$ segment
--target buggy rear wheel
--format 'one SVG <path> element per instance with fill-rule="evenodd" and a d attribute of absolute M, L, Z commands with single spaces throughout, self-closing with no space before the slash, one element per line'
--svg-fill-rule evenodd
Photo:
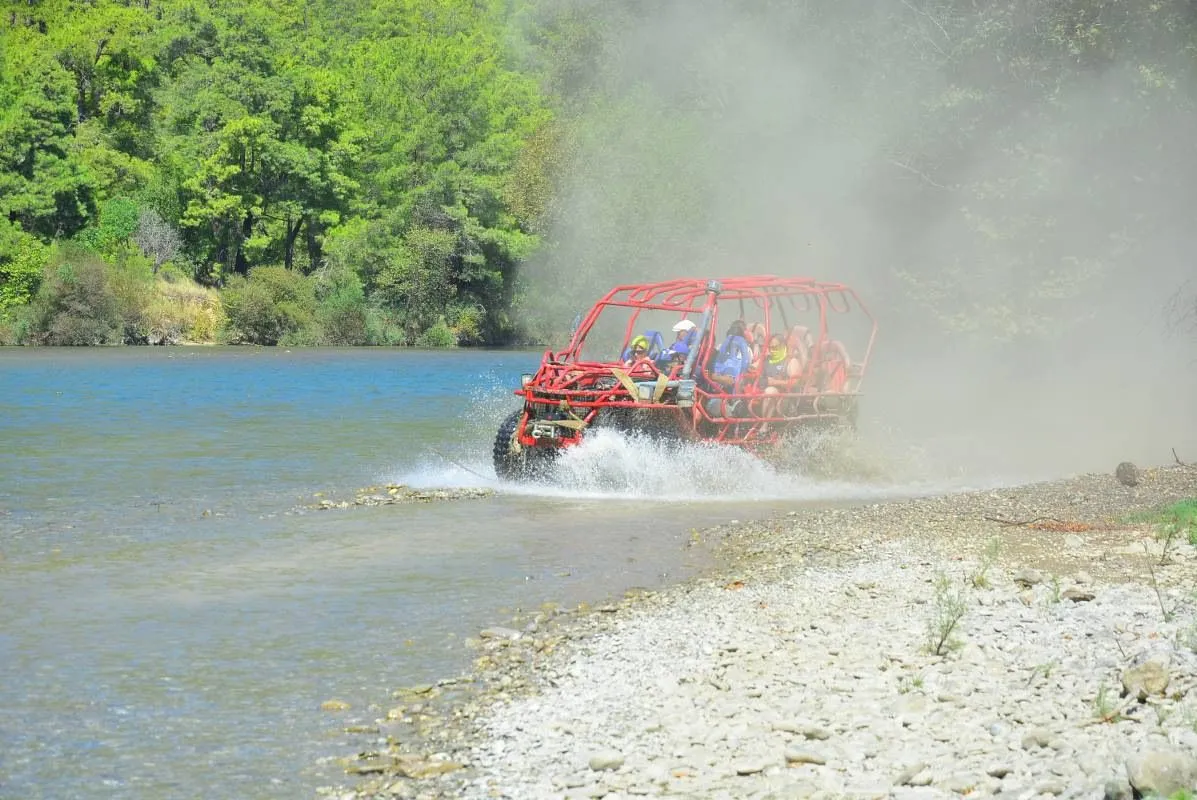
<path fill-rule="evenodd" d="M 493 448 L 493 462 L 496 475 L 502 480 L 514 481 L 527 480 L 540 474 L 550 464 L 556 450 L 543 448 L 529 448 L 521 446 L 516 436 L 523 412 L 518 410 L 511 413 L 501 424 L 497 433 Z"/>

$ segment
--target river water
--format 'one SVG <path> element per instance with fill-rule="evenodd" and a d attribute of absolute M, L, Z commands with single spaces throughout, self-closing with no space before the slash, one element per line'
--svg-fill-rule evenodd
<path fill-rule="evenodd" d="M 779 513 L 802 502 L 852 501 L 884 490 L 780 475 L 736 451 L 665 453 L 613 435 L 597 438 L 564 461 L 559 485 L 526 487 L 500 484 L 488 462 L 494 427 L 517 403 L 510 390 L 541 354 L 527 351 L 420 352 L 385 349 L 126 348 L 94 350 L 0 350 L 0 798 L 289 798 L 314 796 L 316 786 L 346 782 L 334 762 L 358 742 L 343 732 L 347 719 L 372 720 L 392 689 L 460 673 L 470 662 L 463 638 L 521 608 L 602 600 L 633 586 L 654 586 L 683 577 L 702 565 L 701 552 L 685 546 L 694 527 Z M 419 487 L 488 487 L 491 497 L 316 512 L 311 505 L 391 481 Z M 321 702 L 334 698 L 351 704 L 349 716 L 321 711 Z"/>

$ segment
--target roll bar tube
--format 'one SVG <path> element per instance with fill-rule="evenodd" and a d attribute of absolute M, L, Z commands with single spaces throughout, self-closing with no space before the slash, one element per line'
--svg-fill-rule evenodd
<path fill-rule="evenodd" d="M 681 378 L 688 380 L 691 376 L 697 357 L 698 352 L 710 326 L 716 299 L 722 290 L 722 284 L 716 280 L 709 280 L 706 285 L 707 300 L 698 329 L 698 335 L 693 339 L 694 343 L 690 348 L 681 373 Z"/>

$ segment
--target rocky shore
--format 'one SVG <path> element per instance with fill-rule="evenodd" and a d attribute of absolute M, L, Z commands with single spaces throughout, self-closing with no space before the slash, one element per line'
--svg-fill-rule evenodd
<path fill-rule="evenodd" d="M 849 508 L 793 511 L 778 519 L 700 532 L 719 555 L 718 571 L 660 592 L 634 592 L 617 604 L 565 612 L 550 608 L 481 633 L 473 674 L 432 686 L 403 689 L 376 724 L 362 729 L 363 748 L 344 764 L 360 783 L 326 792 L 333 798 L 612 798 L 670 796 L 702 798 L 948 798 L 961 796 L 1127 798 L 1197 786 L 1197 554 L 1185 535 L 1162 537 L 1149 512 L 1197 494 L 1197 468 L 1178 464 L 1137 474 L 1137 485 L 1125 486 L 1112 475 L 1086 475 L 1056 482 Z"/>

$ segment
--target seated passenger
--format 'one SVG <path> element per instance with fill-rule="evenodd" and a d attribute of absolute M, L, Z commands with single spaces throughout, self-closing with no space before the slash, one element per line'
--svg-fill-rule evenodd
<path fill-rule="evenodd" d="M 788 333 L 785 344 L 790 355 L 798 361 L 800 376 L 807 374 L 813 343 L 809 330 L 805 326 L 795 325 Z M 804 389 L 806 380 L 795 381 L 794 391 L 800 391 Z"/>
<path fill-rule="evenodd" d="M 755 359 L 759 359 L 763 354 L 766 343 L 766 326 L 762 323 L 758 322 L 750 326 L 748 330 L 749 334 L 748 339 Z"/>
<path fill-rule="evenodd" d="M 737 320 L 732 323 L 722 344 L 713 354 L 713 363 L 707 377 L 726 391 L 734 391 L 741 376 L 750 365 L 752 360 L 751 349 L 745 337 L 746 333 L 745 323 L 741 320 Z"/>
<path fill-rule="evenodd" d="M 632 339 L 633 344 L 639 340 L 643 340 L 645 347 L 644 357 L 652 359 L 660 358 L 664 349 L 664 343 L 660 333 L 654 330 L 647 330 Z M 632 348 L 630 345 L 621 356 L 622 360 L 627 361 L 632 358 Z"/>
<path fill-rule="evenodd" d="M 760 404 L 760 416 L 769 418 L 777 415 L 780 398 L 775 395 L 793 390 L 802 373 L 802 365 L 799 358 L 791 354 L 785 340 L 780 334 L 775 334 L 770 338 L 764 370 L 766 385 L 763 393 L 767 396 Z M 769 424 L 767 421 L 761 428 L 761 433 L 768 432 Z"/>
<path fill-rule="evenodd" d="M 689 353 L 689 348 L 687 344 L 679 341 L 674 343 L 665 353 L 664 363 L 659 364 L 661 371 L 667 374 L 670 379 L 675 379 L 679 377 Z"/>
<path fill-rule="evenodd" d="M 837 340 L 830 340 L 825 343 L 818 368 L 818 381 L 819 391 L 837 393 L 848 391 L 851 360 L 843 343 Z"/>
<path fill-rule="evenodd" d="M 640 335 L 633 338 L 627 351 L 625 351 L 625 356 L 623 362 L 625 366 L 631 366 L 640 360 L 648 357 L 649 340 L 645 335 Z"/>
<path fill-rule="evenodd" d="M 695 323 L 688 319 L 684 319 L 676 323 L 671 330 L 677 334 L 675 341 L 670 347 L 671 350 L 679 343 L 683 343 L 688 347 L 693 346 L 697 333 L 697 327 Z"/>

